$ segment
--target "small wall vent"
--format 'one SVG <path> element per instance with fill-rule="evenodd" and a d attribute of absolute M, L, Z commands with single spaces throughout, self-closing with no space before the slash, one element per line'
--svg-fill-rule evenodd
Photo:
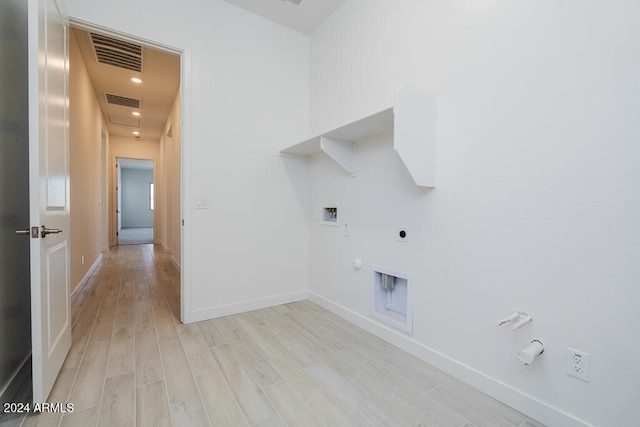
<path fill-rule="evenodd" d="M 118 105 L 137 109 L 141 108 L 141 102 L 139 99 L 135 99 L 117 95 L 107 93 L 105 94 L 107 103 L 115 105 Z"/>
<path fill-rule="evenodd" d="M 290 4 L 294 6 L 301 6 L 307 1 L 305 0 L 283 0 L 284 3 Z"/>
<path fill-rule="evenodd" d="M 133 43 L 127 42 L 96 33 L 90 33 L 89 36 L 95 59 L 98 63 L 115 66 L 121 68 L 138 72 L 143 72 L 143 50 L 142 46 Z"/>

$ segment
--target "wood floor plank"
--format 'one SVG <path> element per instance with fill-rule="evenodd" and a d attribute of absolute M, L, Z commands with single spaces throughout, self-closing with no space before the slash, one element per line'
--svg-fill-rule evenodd
<path fill-rule="evenodd" d="M 84 306 L 80 311 L 75 322 L 93 322 L 97 315 L 100 305 L 102 301 L 101 295 L 90 295 L 87 300 Z"/>
<path fill-rule="evenodd" d="M 285 353 L 281 346 L 267 334 L 263 333 L 264 329 L 273 325 L 268 325 L 262 321 L 257 321 L 256 319 L 258 315 L 253 312 L 253 317 L 245 315 L 245 313 L 236 320 L 240 330 L 243 331 L 243 336 L 247 338 L 249 342 L 263 353 L 267 360 L 269 360 L 283 356 Z"/>
<path fill-rule="evenodd" d="M 204 372 L 218 369 L 218 366 L 209 348 L 202 337 L 197 327 L 193 325 L 185 325 L 185 328 L 182 329 L 180 333 L 180 337 L 186 355 L 194 375 L 198 375 Z"/>
<path fill-rule="evenodd" d="M 312 313 L 302 313 L 295 311 L 291 311 L 285 315 L 290 317 L 294 323 L 304 329 L 307 333 L 323 343 L 323 345 L 334 351 L 337 351 L 344 348 L 349 339 L 343 331 L 334 327 L 326 322 L 318 321 L 318 318 Z"/>
<path fill-rule="evenodd" d="M 135 298 L 136 301 L 143 300 L 150 300 L 151 296 L 149 290 L 148 285 L 146 281 L 146 276 L 144 281 L 138 281 L 141 279 L 136 278 L 134 290 Z"/>
<path fill-rule="evenodd" d="M 208 347 L 226 344 L 227 343 L 226 339 L 222 333 L 218 328 L 214 320 L 207 320 L 205 321 L 199 322 L 196 324 L 204 340 Z"/>
<path fill-rule="evenodd" d="M 158 381 L 136 387 L 136 426 L 141 427 L 170 427 L 172 423 L 166 394 L 164 381 Z"/>
<path fill-rule="evenodd" d="M 165 297 L 165 304 L 152 304 L 153 309 L 153 313 L 155 324 L 156 329 L 158 337 L 162 337 L 177 336 L 178 332 L 174 323 L 174 319 L 168 304 Z"/>
<path fill-rule="evenodd" d="M 210 425 L 208 417 L 202 402 L 199 396 L 180 402 L 172 404 L 170 407 L 172 421 L 174 426 L 206 427 Z"/>
<path fill-rule="evenodd" d="M 444 390 L 450 390 L 454 395 L 461 396 L 470 402 L 470 406 L 479 407 L 503 420 L 508 424 L 519 425 L 527 419 L 527 416 L 502 403 L 488 395 L 477 390 L 466 384 L 456 380 L 455 382 L 443 385 L 442 390 L 434 390 L 434 393 Z"/>
<path fill-rule="evenodd" d="M 277 320 L 275 324 L 281 328 L 290 338 L 306 348 L 307 351 L 311 353 L 323 363 L 327 365 L 337 372 L 344 376 L 351 374 L 358 370 L 357 365 L 347 361 L 337 356 L 336 352 L 327 346 L 320 340 L 308 331 L 285 315 L 282 319 Z"/>
<path fill-rule="evenodd" d="M 456 393 L 444 386 L 441 386 L 430 392 L 429 396 L 446 406 L 452 409 L 459 414 L 476 425 L 489 425 L 499 427 L 511 427 L 518 424 L 514 424 L 500 415 L 496 415 L 486 408 L 474 402 L 464 394 Z"/>
<path fill-rule="evenodd" d="M 243 412 L 251 424 L 261 421 L 270 417 L 276 413 L 271 404 L 245 367 L 235 356 L 228 345 L 225 345 L 210 348 L 220 368 Z"/>
<path fill-rule="evenodd" d="M 322 421 L 299 395 L 296 390 L 287 383 L 281 382 L 265 389 L 265 393 L 287 425 L 291 425 L 320 426 L 325 425 L 323 419 Z"/>
<path fill-rule="evenodd" d="M 107 358 L 110 342 L 109 340 L 90 342 L 87 346 L 87 348 L 69 399 L 74 405 L 75 410 L 79 411 L 96 406 L 100 404 L 102 389 L 106 370 Z"/>
<path fill-rule="evenodd" d="M 69 398 L 72 387 L 78 371 L 79 367 L 74 367 L 68 368 L 65 365 L 60 372 L 55 382 L 48 399 L 51 402 L 55 402 L 66 403 L 70 402 Z"/>
<path fill-rule="evenodd" d="M 234 316 L 226 316 L 217 318 L 211 320 L 221 332 L 229 331 L 230 330 L 237 329 L 238 327 Z"/>
<path fill-rule="evenodd" d="M 117 326 L 131 324 L 135 322 L 134 309 L 134 286 L 133 282 L 125 282 L 121 287 L 116 314 L 115 323 Z"/>
<path fill-rule="evenodd" d="M 163 362 L 165 377 L 168 393 L 169 402 L 174 403 L 194 397 L 198 395 L 198 391 L 187 359 L 180 340 L 178 336 L 173 336 L 169 337 L 163 337 L 159 339 L 160 351 Z"/>
<path fill-rule="evenodd" d="M 382 360 L 382 355 L 380 361 L 376 361 L 374 357 L 350 350 L 343 350 L 337 353 L 346 360 L 349 360 L 353 363 L 359 362 L 358 366 L 361 371 L 368 374 L 370 377 L 375 378 L 387 385 L 391 392 L 415 408 L 428 420 L 436 425 L 449 426 L 460 426 L 466 424 L 468 420 L 435 400 L 428 393 L 439 385 L 435 384 L 433 378 L 423 384 L 415 381 L 403 381 L 401 377 L 396 376 L 391 369 L 392 362 Z"/>
<path fill-rule="evenodd" d="M 76 322 L 72 329 L 72 344 L 66 359 L 65 360 L 65 368 L 78 367 L 80 364 L 86 348 L 93 325 L 93 321 L 85 321 L 83 322 Z"/>
<path fill-rule="evenodd" d="M 153 328 L 155 328 L 155 321 L 153 313 L 152 304 L 149 299 L 136 299 L 134 305 L 136 330 L 143 330 Z"/>
<path fill-rule="evenodd" d="M 342 350 L 337 352 L 338 356 L 358 366 L 359 370 L 366 373 L 370 376 L 378 379 L 388 387 L 393 392 L 406 399 L 425 394 L 440 385 L 435 380 L 427 376 L 421 376 L 405 367 L 407 372 L 402 372 L 402 369 L 393 366 L 393 360 L 384 360 L 381 355 L 360 352 L 352 350 Z"/>
<path fill-rule="evenodd" d="M 237 401 L 224 376 L 220 370 L 206 372 L 197 376 L 196 378 L 202 400 L 211 421 L 213 425 L 228 426 L 247 426 L 249 425 Z"/>
<path fill-rule="evenodd" d="M 113 332 L 113 328 L 117 305 L 117 297 L 105 297 L 102 303 L 91 334 L 90 341 L 101 341 L 106 339 L 110 339 Z"/>
<path fill-rule="evenodd" d="M 95 426 L 98 418 L 99 407 L 94 407 L 79 411 L 75 411 L 71 413 L 64 414 L 61 423 L 61 427 L 80 427 Z"/>
<path fill-rule="evenodd" d="M 278 414 L 275 415 L 269 418 L 258 423 L 254 424 L 254 427 L 287 427 L 287 425 Z"/>
<path fill-rule="evenodd" d="M 394 420 L 398 421 L 404 425 L 425 425 L 427 420 L 426 416 L 420 413 L 399 397 L 392 390 L 362 371 L 359 371 L 346 378 L 362 396 L 387 413 Z"/>
<path fill-rule="evenodd" d="M 138 386 L 149 383 L 158 381 L 163 379 L 163 371 L 155 329 L 146 329 L 135 332 L 135 361 L 136 383 Z"/>
<path fill-rule="evenodd" d="M 233 352 L 244 364 L 251 374 L 258 385 L 263 388 L 282 381 L 282 379 L 278 373 L 269 362 L 267 356 L 254 343 L 252 339 L 253 335 L 251 337 L 241 328 L 224 332 L 229 347 Z"/>
<path fill-rule="evenodd" d="M 280 325 L 275 325 L 262 326 L 261 332 L 269 336 L 283 349 L 284 353 L 294 358 L 299 365 L 306 367 L 320 362 L 320 359 L 310 350 L 288 333 L 287 330 Z"/>
<path fill-rule="evenodd" d="M 363 425 L 381 425 L 398 426 L 403 424 L 397 420 L 395 420 L 380 408 L 366 396 L 361 394 L 348 380 L 324 364 L 319 364 L 305 369 L 310 376 L 341 404 L 343 405 L 350 415 Z"/>
<path fill-rule="evenodd" d="M 135 333 L 133 323 L 125 326 L 115 326 L 114 328 L 108 360 L 107 371 L 107 377 L 110 377 L 133 371 L 135 370 Z"/>
<path fill-rule="evenodd" d="M 99 418 L 98 425 L 106 427 L 119 426 L 125 426 L 132 422 L 135 418 L 135 409 L 134 405 L 135 395 L 135 382 L 134 373 L 130 372 L 122 375 L 111 377 L 106 380 L 100 408 L 101 408 Z"/>
<path fill-rule="evenodd" d="M 61 421 L 62 414 L 58 413 L 39 413 L 35 414 L 31 413 L 24 420 L 21 427 L 58 427 Z"/>

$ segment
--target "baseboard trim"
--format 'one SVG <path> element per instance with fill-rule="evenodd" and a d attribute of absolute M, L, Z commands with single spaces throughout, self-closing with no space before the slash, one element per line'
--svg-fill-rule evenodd
<path fill-rule="evenodd" d="M 103 256 L 102 251 L 98 256 L 93 264 L 89 269 L 85 275 L 80 281 L 71 294 L 71 304 L 73 305 L 78 296 L 87 284 L 98 266 L 102 261 Z"/>
<path fill-rule="evenodd" d="M 163 242 L 159 241 L 154 244 L 159 245 L 163 248 L 164 253 L 170 255 L 170 259 L 173 263 L 178 269 L 182 269 L 179 261 L 174 257 L 172 249 L 168 249 Z"/>
<path fill-rule="evenodd" d="M 0 403 L 16 402 L 16 397 L 27 381 L 30 387 L 31 379 L 32 363 L 31 354 L 30 352 L 29 355 L 25 358 L 21 364 L 12 375 L 10 380 L 7 383 L 0 391 Z"/>
<path fill-rule="evenodd" d="M 308 299 L 308 291 L 301 291 L 264 298 L 249 300 L 227 305 L 212 307 L 204 309 L 194 310 L 185 314 L 184 319 L 184 323 L 190 323 L 241 313 L 275 306 L 295 302 L 302 301 Z"/>
<path fill-rule="evenodd" d="M 589 427 L 589 424 L 565 412 L 489 376 L 415 340 L 410 337 L 379 323 L 372 318 L 366 317 L 309 290 L 308 299 L 340 317 L 348 321 L 445 372 L 546 425 L 560 425 L 564 427 Z"/>

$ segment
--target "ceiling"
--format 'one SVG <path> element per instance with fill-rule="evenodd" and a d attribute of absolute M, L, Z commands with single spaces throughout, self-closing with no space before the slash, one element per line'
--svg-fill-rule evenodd
<path fill-rule="evenodd" d="M 91 80 L 110 135 L 131 138 L 135 140 L 148 140 L 159 141 L 179 87 L 180 81 L 180 57 L 99 33 L 86 31 L 75 27 L 71 29 L 77 42 Z M 346 0 L 224 0 L 229 3 L 303 33 L 310 34 Z M 114 62 L 109 59 L 115 56 L 117 65 L 108 65 L 100 61 Z M 140 78 L 142 83 L 135 83 L 131 81 L 132 76 Z M 139 112 L 141 116 L 134 116 L 132 112 Z M 132 133 L 139 132 L 139 136 Z"/>
<path fill-rule="evenodd" d="M 227 2 L 281 24 L 306 34 L 310 34 L 346 0 L 225 0 Z"/>
<path fill-rule="evenodd" d="M 148 170 L 153 170 L 153 166 L 154 164 L 153 160 L 146 160 L 126 158 L 118 158 L 118 162 L 121 169 L 125 169 Z"/>
<path fill-rule="evenodd" d="M 77 41 L 94 89 L 110 135 L 120 136 L 136 139 L 159 141 L 179 88 L 180 80 L 180 57 L 126 41 L 72 27 L 73 35 Z M 142 79 L 142 83 L 135 83 L 131 81 L 132 76 Z M 141 116 L 134 116 L 132 112 L 139 112 Z M 134 131 L 139 132 L 139 136 L 133 135 Z"/>

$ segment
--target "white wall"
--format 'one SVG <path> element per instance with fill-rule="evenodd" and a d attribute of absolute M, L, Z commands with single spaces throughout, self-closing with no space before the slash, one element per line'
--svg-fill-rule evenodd
<path fill-rule="evenodd" d="M 321 154 L 311 163 L 310 258 L 310 288 L 312 298 L 549 425 L 593 424 L 611 426 L 637 425 L 640 398 L 638 354 L 640 330 L 634 317 L 640 300 L 640 226 L 640 167 L 640 108 L 639 3 L 632 1 L 493 1 L 349 0 L 311 37 L 310 86 L 311 134 L 327 130 L 392 104 L 395 89 L 406 81 L 438 96 L 437 189 L 418 190 L 393 151 L 389 134 L 358 147 L 359 177 L 351 178 Z M 414 274 L 415 307 L 414 334 L 411 338 L 376 325 L 369 317 L 372 263 Z M 592 354 L 590 384 L 565 375 L 566 347 L 573 347 Z M 319 210 L 324 203 L 338 203 L 342 219 L 350 223 L 351 235 L 345 238 L 340 228 L 319 226 Z M 496 326 L 496 320 L 515 308 L 533 313 L 535 321 L 516 333 Z M 534 338 L 545 342 L 545 354 L 528 368 L 517 361 L 516 352 Z M 395 236 L 400 227 L 407 227 L 412 241 L 399 244 Z M 354 256 L 361 256 L 366 266 L 360 273 L 350 268 Z"/>
<path fill-rule="evenodd" d="M 306 297 L 307 277 L 307 240 L 305 205 L 300 203 L 286 167 L 276 154 L 278 149 L 308 135 L 308 37 L 239 9 L 221 0 L 158 1 L 154 0 L 100 2 L 81 0 L 64 0 L 70 17 L 170 46 L 183 51 L 182 127 L 183 181 L 183 216 L 185 220 L 183 256 L 183 319 L 192 321 Z M 193 210 L 192 198 L 197 195 L 207 198 L 208 209 Z"/>
<path fill-rule="evenodd" d="M 102 162 L 102 132 L 106 129 L 92 83 L 90 79 L 72 31 L 70 40 L 69 113 L 70 127 L 69 131 L 70 181 L 70 212 L 71 288 L 75 289 L 98 259 L 104 244 L 103 226 L 102 222 L 103 206 L 105 201 L 102 177 L 104 170 Z M 84 256 L 84 265 L 81 261 Z"/>
<path fill-rule="evenodd" d="M 179 266 L 181 262 L 181 228 L 181 181 L 182 174 L 181 165 L 181 118 L 180 91 L 178 91 L 161 137 L 160 160 L 163 170 L 158 176 L 158 183 L 165 189 L 158 199 L 159 207 L 165 214 L 159 227 L 162 234 L 156 234 L 164 245 L 168 252 L 172 254 L 173 259 Z"/>

